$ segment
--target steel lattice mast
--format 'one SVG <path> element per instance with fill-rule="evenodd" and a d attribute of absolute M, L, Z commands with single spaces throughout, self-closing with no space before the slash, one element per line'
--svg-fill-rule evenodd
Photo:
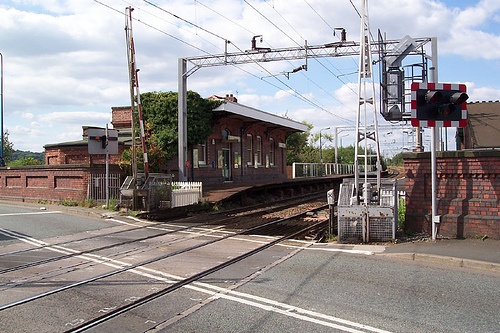
<path fill-rule="evenodd" d="M 358 103 L 356 127 L 355 156 L 354 162 L 355 172 L 355 191 L 354 195 L 358 201 L 360 190 L 360 159 L 364 160 L 364 181 L 363 190 L 364 204 L 368 204 L 371 200 L 368 196 L 369 191 L 366 187 L 370 186 L 368 182 L 369 159 L 376 157 L 377 189 L 380 189 L 381 175 L 380 150 L 379 145 L 377 116 L 375 92 L 375 86 L 373 78 L 372 56 L 371 47 L 369 22 L 368 15 L 367 0 L 362 0 L 362 13 L 360 35 L 360 53 L 358 83 Z M 376 153 L 375 156 L 369 148 L 368 142 L 369 139 L 374 141 Z M 369 118 L 369 108 L 373 109 L 373 119 L 371 124 Z M 362 147 L 359 146 L 363 143 Z"/>

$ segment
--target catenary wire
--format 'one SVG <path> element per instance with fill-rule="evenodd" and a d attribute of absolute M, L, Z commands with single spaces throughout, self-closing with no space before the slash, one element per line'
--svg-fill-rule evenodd
<path fill-rule="evenodd" d="M 290 95 L 297 97 L 303 101 L 312 105 L 338 118 L 351 123 L 352 120 L 335 114 L 306 97 L 301 93 L 300 94 L 297 90 L 278 78 L 266 69 L 258 62 L 254 61 L 254 63 L 283 85 L 289 89 L 291 91 L 284 90 L 286 92 L 290 94 L 290 91 L 294 93 Z M 142 0 L 145 2 L 166 13 L 167 13 L 184 22 L 198 28 L 219 38 L 225 41 L 228 40 L 210 31 L 175 14 L 162 8 L 148 0 Z M 289 38 L 296 43 L 296 42 L 281 29 L 275 25 L 272 21 L 269 20 L 250 4 L 245 0 L 244 0 L 248 5 L 258 12 L 272 24 L 276 26 L 277 28 Z M 241 52 L 244 51 L 233 43 L 230 43 L 234 46 Z M 347 107 L 346 105 L 332 95 L 333 98 L 343 105 Z M 315 83 L 316 86 L 321 89 L 328 94 L 328 92 Z M 278 87 L 274 86 L 280 90 L 282 90 L 282 87 Z M 265 79 L 264 82 L 271 83 Z M 256 76 L 252 74 L 254 77 Z M 311 82 L 313 81 L 309 79 Z"/>
<path fill-rule="evenodd" d="M 256 8 L 252 5 L 246 0 L 243 1 L 260 15 L 281 32 L 293 42 L 300 47 L 303 47 L 279 27 L 271 20 L 268 18 Z M 351 108 L 320 86 L 315 82 L 308 77 L 303 73 L 301 73 L 308 81 L 312 83 L 317 87 L 342 105 L 354 112 L 357 112 Z M 315 61 L 319 64 L 326 70 L 336 77 L 340 81 L 345 85 L 354 93 L 357 94 L 354 90 L 336 75 L 318 59 L 314 58 Z M 285 22 L 291 26 L 277 10 L 272 6 L 271 6 L 274 10 Z M 294 27 L 291 28 L 300 36 L 301 36 Z M 339 69 L 334 66 L 337 70 Z M 347 121 L 351 122 L 350 120 Z"/>
<path fill-rule="evenodd" d="M 335 117 L 343 120 L 347 122 L 352 123 L 351 119 L 343 117 L 334 113 L 310 99 L 306 97 L 288 84 L 272 75 L 273 74 L 256 61 L 253 62 L 266 72 L 272 76 L 283 85 L 290 90 L 283 89 L 267 80 L 260 78 L 254 74 L 247 71 L 238 66 L 233 64 L 234 67 L 248 74 L 269 84 L 279 90 L 281 90 L 288 94 L 297 98 Z M 203 53 L 213 56 L 211 53 L 181 39 L 139 19 L 133 18 L 138 22 L 150 28 L 168 36 L 186 45 L 198 50 Z M 185 22 L 198 27 L 202 30 L 223 40 L 227 41 L 226 39 L 211 32 L 187 20 L 181 19 Z M 122 15 L 126 15 L 124 13 L 98 0 L 94 0 L 95 2 L 108 8 Z M 230 43 L 234 46 L 241 52 L 244 52 L 233 43 Z M 170 14 L 179 19 L 180 17 L 167 11 Z M 143 0 L 149 4 L 151 4 L 151 1 Z"/>

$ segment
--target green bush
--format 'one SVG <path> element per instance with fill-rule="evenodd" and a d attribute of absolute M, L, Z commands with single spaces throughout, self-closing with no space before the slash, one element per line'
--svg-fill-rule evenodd
<path fill-rule="evenodd" d="M 71 199 L 67 199 L 65 200 L 61 200 L 60 203 L 61 205 L 66 206 L 70 206 L 75 207 L 73 206 L 78 206 L 78 203 L 75 201 Z"/>
<path fill-rule="evenodd" d="M 406 204 L 404 196 L 399 198 L 398 209 L 398 229 L 403 230 L 404 230 L 405 224 Z"/>

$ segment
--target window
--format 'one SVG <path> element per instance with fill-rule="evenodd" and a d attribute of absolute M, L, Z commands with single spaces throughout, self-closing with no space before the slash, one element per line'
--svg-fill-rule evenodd
<path fill-rule="evenodd" d="M 198 164 L 201 165 L 206 165 L 207 157 L 207 148 L 206 143 L 202 144 L 199 144 L 198 147 Z"/>
<path fill-rule="evenodd" d="M 253 142 L 252 144 L 253 138 L 251 134 L 247 134 L 247 165 L 253 165 Z"/>
<path fill-rule="evenodd" d="M 273 138 L 270 138 L 270 145 L 269 156 L 269 160 L 270 166 L 274 166 L 275 164 L 275 143 Z"/>
<path fill-rule="evenodd" d="M 256 139 L 257 140 L 256 147 L 256 161 L 257 165 L 262 165 L 262 141 L 261 136 L 257 136 Z"/>

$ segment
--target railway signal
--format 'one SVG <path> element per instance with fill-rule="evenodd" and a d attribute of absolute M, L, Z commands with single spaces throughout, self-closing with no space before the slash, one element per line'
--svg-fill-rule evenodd
<path fill-rule="evenodd" d="M 465 127 L 467 123 L 467 107 L 466 102 L 468 98 L 465 85 L 461 84 L 413 82 L 411 85 L 411 122 L 414 127 Z"/>

